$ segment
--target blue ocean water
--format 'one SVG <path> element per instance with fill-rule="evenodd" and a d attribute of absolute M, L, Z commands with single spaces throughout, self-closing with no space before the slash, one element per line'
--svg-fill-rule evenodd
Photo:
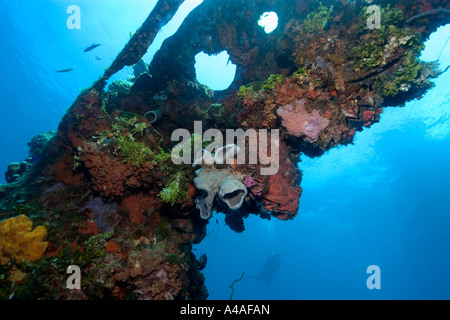
<path fill-rule="evenodd" d="M 243 279 L 235 283 L 233 299 L 450 299 L 450 258 L 449 254 L 450 234 L 450 73 L 446 72 L 435 81 L 436 86 L 420 100 L 412 102 L 401 108 L 386 108 L 379 123 L 357 134 L 354 145 L 336 148 L 319 158 L 311 159 L 304 157 L 299 165 L 304 174 L 299 214 L 293 221 L 265 220 L 252 216 L 245 220 L 246 231 L 242 233 L 233 232 L 224 224 L 224 215 L 215 213 L 209 224 L 207 237 L 194 248 L 196 255 L 207 254 L 208 262 L 204 271 L 210 299 L 230 299 L 230 285 L 245 272 Z M 80 1 L 44 0 L 40 1 L 4 0 L 0 9 L 1 29 L 0 64 L 3 76 L 0 85 L 2 99 L 0 125 L 0 168 L 5 171 L 8 162 L 21 161 L 27 157 L 27 144 L 37 133 L 56 129 L 61 118 L 82 89 L 90 85 L 101 75 L 129 39 L 129 34 L 138 28 L 156 2 L 143 0 L 125 1 L 114 0 Z M 450 33 L 450 24 L 436 31 L 427 43 L 422 58 L 428 61 L 436 60 Z M 148 63 L 164 38 L 173 33 L 189 11 L 202 0 L 187 2 L 172 23 L 166 27 L 146 56 Z M 265 262 L 273 252 L 279 252 L 280 266 L 272 271 L 270 282 L 254 279 L 263 272 Z M 70 15 L 66 12 L 68 5 L 79 5 L 82 15 L 81 30 L 69 30 L 65 22 Z M 381 288 L 369 290 L 365 282 L 369 276 L 366 271 L 371 264 L 380 267 Z M 450 42 L 440 55 L 441 70 L 450 64 Z M 202 78 L 205 83 L 214 83 L 224 71 L 208 69 L 210 78 Z M 83 53 L 84 49 L 95 42 L 103 44 L 91 52 Z M 126 78 L 132 70 L 124 70 L 113 78 Z M 55 73 L 66 68 L 74 68 L 70 73 Z M 0 183 L 6 183 L 2 174 Z"/>

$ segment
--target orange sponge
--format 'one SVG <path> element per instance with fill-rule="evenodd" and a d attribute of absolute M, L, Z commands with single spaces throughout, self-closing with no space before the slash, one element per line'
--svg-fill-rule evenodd
<path fill-rule="evenodd" d="M 0 225 L 0 264 L 7 264 L 11 259 L 16 260 L 35 261 L 40 259 L 47 248 L 48 242 L 43 241 L 47 235 L 47 229 L 43 226 L 39 226 L 32 230 L 32 223 L 28 217 L 24 215 L 21 215 L 1 221 Z"/>

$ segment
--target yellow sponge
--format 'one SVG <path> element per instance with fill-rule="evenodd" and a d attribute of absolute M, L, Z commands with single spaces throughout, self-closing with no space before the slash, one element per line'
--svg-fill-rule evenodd
<path fill-rule="evenodd" d="M 39 226 L 32 230 L 32 223 L 28 217 L 24 215 L 21 215 L 1 221 L 0 225 L 0 264 L 7 264 L 11 259 L 16 260 L 35 261 L 40 259 L 47 248 L 48 242 L 43 241 L 47 235 L 47 229 L 43 226 Z"/>

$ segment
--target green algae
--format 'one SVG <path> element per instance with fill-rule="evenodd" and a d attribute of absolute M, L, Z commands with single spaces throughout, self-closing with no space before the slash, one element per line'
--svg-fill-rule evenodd
<path fill-rule="evenodd" d="M 118 139 L 119 149 L 120 149 L 122 158 L 124 162 L 129 163 L 134 166 L 139 166 L 146 162 L 152 162 L 155 156 L 153 152 L 146 144 L 142 142 L 138 142 L 133 139 L 129 137 L 120 136 Z"/>
<path fill-rule="evenodd" d="M 243 98 L 245 98 L 249 96 L 254 94 L 254 91 L 253 86 L 246 86 L 242 85 L 239 89 L 238 93 L 238 97 Z"/>
<path fill-rule="evenodd" d="M 403 27 L 404 13 L 400 9 L 387 7 L 380 10 L 381 18 L 381 24 L 379 29 L 374 29 L 367 33 L 367 27 L 365 22 L 368 17 L 367 7 L 363 7 L 362 21 L 364 21 L 364 26 L 361 25 L 360 32 L 365 33 L 364 37 L 366 40 L 358 46 L 354 48 L 350 56 L 355 60 L 354 67 L 354 71 L 367 70 L 379 67 L 385 65 L 393 55 L 400 50 L 405 50 L 414 56 L 418 55 L 424 47 L 419 34 L 415 34 L 407 27 Z"/>
<path fill-rule="evenodd" d="M 174 175 L 173 175 L 167 186 L 163 188 L 159 195 L 159 196 L 163 202 L 170 203 L 172 206 L 180 200 L 188 199 L 188 181 L 181 172 L 178 172 Z"/>
<path fill-rule="evenodd" d="M 320 3 L 318 10 L 308 14 L 307 17 L 303 23 L 302 29 L 308 34 L 313 33 L 318 33 L 326 27 L 328 21 L 330 20 L 331 14 L 333 10 L 333 6 L 327 7 L 324 6 Z"/>
<path fill-rule="evenodd" d="M 428 79 L 434 78 L 440 74 L 437 63 L 433 62 L 424 62 L 415 57 L 408 55 L 403 62 L 401 67 L 396 70 L 392 76 L 382 75 L 377 77 L 375 84 L 375 89 L 383 95 L 392 97 L 395 96 L 401 92 L 406 92 L 412 87 L 423 89 L 430 89 L 434 84 Z"/>
<path fill-rule="evenodd" d="M 276 85 L 281 82 L 284 78 L 282 75 L 278 74 L 271 74 L 268 79 L 263 82 L 262 87 L 263 90 L 274 90 Z"/>

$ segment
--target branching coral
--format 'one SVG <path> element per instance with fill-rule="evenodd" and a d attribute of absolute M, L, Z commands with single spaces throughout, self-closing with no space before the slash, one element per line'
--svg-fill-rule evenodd
<path fill-rule="evenodd" d="M 243 182 L 245 186 L 251 190 L 253 194 L 257 196 L 261 196 L 263 188 L 263 184 L 258 182 L 253 178 L 250 176 L 246 176 Z"/>

